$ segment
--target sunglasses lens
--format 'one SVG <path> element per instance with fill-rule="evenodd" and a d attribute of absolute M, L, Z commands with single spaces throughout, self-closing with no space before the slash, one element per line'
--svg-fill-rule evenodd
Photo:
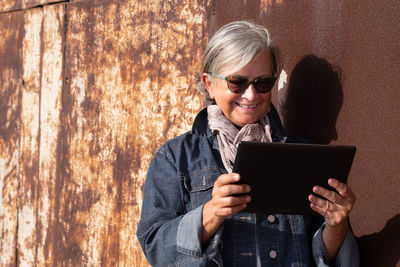
<path fill-rule="evenodd" d="M 257 80 L 253 83 L 254 85 L 255 90 L 260 93 L 266 93 L 272 90 L 276 80 L 277 79 L 273 77 L 270 77 L 266 78 L 262 78 Z"/>
<path fill-rule="evenodd" d="M 234 78 L 230 78 L 228 82 L 228 88 L 229 88 L 231 92 L 236 93 L 240 93 L 244 91 L 248 86 L 248 82 L 247 79 Z"/>
<path fill-rule="evenodd" d="M 273 87 L 275 83 L 276 79 L 275 77 L 264 77 L 266 78 L 261 78 L 256 80 L 252 83 L 255 89 L 258 93 L 266 93 L 270 91 Z M 229 78 L 228 83 L 228 88 L 229 88 L 231 92 L 238 94 L 243 92 L 244 91 L 249 87 L 249 83 L 250 83 L 247 79 L 243 78 Z"/>

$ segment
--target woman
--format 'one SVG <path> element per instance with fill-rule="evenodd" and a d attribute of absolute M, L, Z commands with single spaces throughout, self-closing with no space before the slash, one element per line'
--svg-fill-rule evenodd
<path fill-rule="evenodd" d="M 232 163 L 235 157 L 237 144 L 241 141 L 284 142 L 302 142 L 300 138 L 286 136 L 276 111 L 271 102 L 271 91 L 281 70 L 278 50 L 264 27 L 245 21 L 238 21 L 226 25 L 219 30 L 210 41 L 204 55 L 201 70 L 201 83 L 211 104 L 197 115 L 191 131 L 169 141 L 160 148 L 150 165 L 144 188 L 144 196 L 141 218 L 137 232 L 138 239 L 150 264 L 156 266 L 327 266 L 358 266 L 358 249 L 347 223 L 348 217 L 356 199 L 350 188 L 334 179 L 329 179 L 329 184 L 336 189 L 339 193 L 317 186 L 313 188 L 314 193 L 309 196 L 311 208 L 322 216 L 271 214 L 253 214 L 241 212 L 251 200 L 248 194 L 251 190 L 250 186 L 233 184 L 240 180 L 240 176 L 232 172 Z"/>

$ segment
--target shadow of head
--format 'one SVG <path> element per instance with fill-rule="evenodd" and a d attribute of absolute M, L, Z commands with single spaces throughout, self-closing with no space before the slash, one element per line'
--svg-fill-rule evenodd
<path fill-rule="evenodd" d="M 361 266 L 366 267 L 382 266 L 389 267 L 395 267 L 398 262 L 399 264 L 400 256 L 400 214 L 397 214 L 387 222 L 383 229 L 379 232 L 368 235 L 365 235 L 357 238 L 360 252 Z"/>
<path fill-rule="evenodd" d="M 285 100 L 283 106 L 283 117 L 285 128 L 288 133 L 306 138 L 318 144 L 328 144 L 331 140 L 335 140 L 338 138 L 336 130 L 336 123 L 343 101 L 343 91 L 339 69 L 334 67 L 324 59 L 313 55 L 307 55 L 299 61 L 293 70 L 290 77 Z"/>

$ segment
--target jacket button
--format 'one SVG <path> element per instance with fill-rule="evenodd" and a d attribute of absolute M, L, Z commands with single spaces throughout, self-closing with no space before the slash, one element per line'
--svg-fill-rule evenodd
<path fill-rule="evenodd" d="M 269 253 L 270 258 L 275 259 L 277 256 L 277 252 L 275 250 L 271 250 Z"/>
<path fill-rule="evenodd" d="M 275 220 L 275 216 L 271 215 L 270 214 L 267 218 L 267 219 L 270 223 L 274 223 L 276 219 Z"/>

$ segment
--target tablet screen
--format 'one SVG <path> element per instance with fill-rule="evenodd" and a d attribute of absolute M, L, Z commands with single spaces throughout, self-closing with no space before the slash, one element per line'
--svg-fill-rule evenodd
<path fill-rule="evenodd" d="M 276 143 L 242 142 L 239 145 L 234 165 L 233 172 L 241 174 L 241 180 L 238 182 L 250 185 L 252 189 L 250 193 L 252 200 L 248 205 L 244 211 L 249 212 L 281 213 L 304 214 L 311 214 L 315 212 L 309 207 L 308 195 L 312 193 L 313 186 L 318 185 L 331 189 L 327 182 L 329 178 L 335 178 L 345 183 L 347 179 L 353 160 L 356 149 L 354 146 L 346 146 Z"/>

